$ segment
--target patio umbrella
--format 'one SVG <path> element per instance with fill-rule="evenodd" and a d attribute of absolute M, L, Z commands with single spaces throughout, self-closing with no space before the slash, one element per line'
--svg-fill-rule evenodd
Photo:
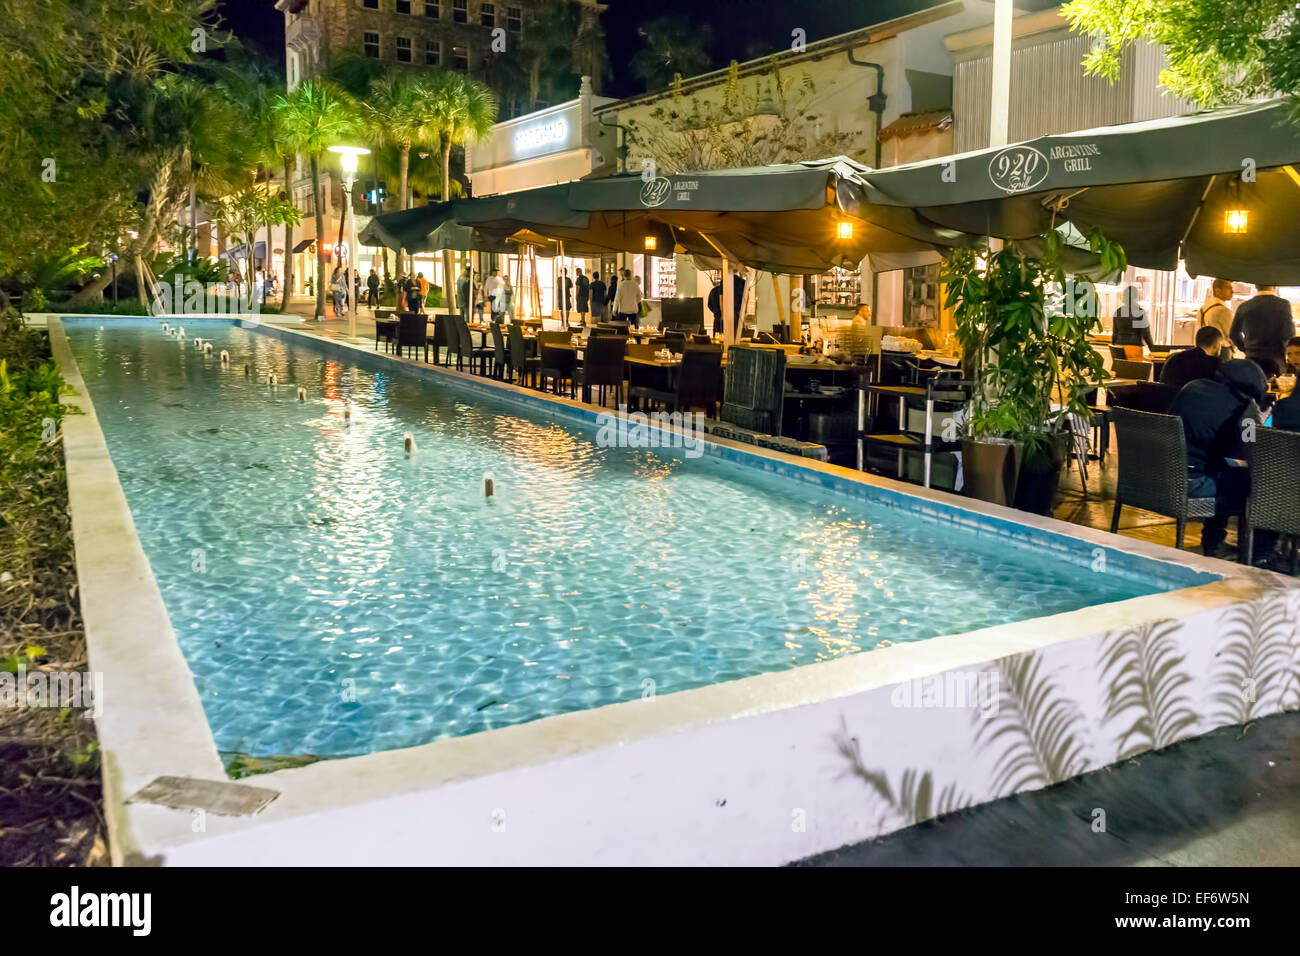
<path fill-rule="evenodd" d="M 887 209 L 888 226 L 869 221 L 862 213 L 867 191 L 861 177 L 868 168 L 842 157 L 814 162 L 659 176 L 647 180 L 636 174 L 590 179 L 496 196 L 452 201 L 442 213 L 426 213 L 426 220 L 398 219 L 402 212 L 377 217 L 362 235 L 401 234 L 409 248 L 422 249 L 426 243 L 453 242 L 450 223 L 473 228 L 478 241 L 502 241 L 523 235 L 563 241 L 567 253 L 625 252 L 669 256 L 676 252 L 713 257 L 721 253 L 736 262 L 774 273 L 821 273 L 836 265 L 855 267 L 868 252 L 901 256 L 934 255 L 936 249 L 974 240 L 956 230 L 930 223 L 908 210 Z M 424 228 L 423 238 L 412 234 Z"/>
<path fill-rule="evenodd" d="M 887 227 L 910 212 L 935 226 L 1008 239 L 1026 239 L 1066 221 L 1083 230 L 1096 226 L 1123 245 L 1133 266 L 1173 270 L 1181 256 L 1192 274 L 1212 274 L 1254 283 L 1289 284 L 1300 282 L 1300 179 L 1290 164 L 1300 162 L 1300 130 L 1288 123 L 1289 102 L 1275 100 L 1181 116 L 1050 136 L 999 149 L 993 148 L 862 174 L 867 186 L 861 215 Z M 1245 233 L 1225 231 L 1225 215 L 1234 209 L 1247 211 Z"/>

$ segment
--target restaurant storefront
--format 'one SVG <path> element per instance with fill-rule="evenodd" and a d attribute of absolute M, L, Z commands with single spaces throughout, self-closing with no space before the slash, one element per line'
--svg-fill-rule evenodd
<path fill-rule="evenodd" d="M 489 137 L 466 148 L 466 168 L 474 197 L 499 195 L 616 172 L 620 131 L 616 126 L 599 124 L 594 110 L 614 101 L 593 94 L 589 78 L 582 77 L 579 98 L 495 125 Z M 474 253 L 477 274 L 484 275 L 492 269 L 500 269 L 515 289 L 514 300 L 516 314 L 550 316 L 563 306 L 556 293 L 565 272 L 571 282 L 580 268 L 587 274 L 614 269 L 616 258 L 610 255 L 602 260 L 565 256 L 543 256 L 522 248 L 517 255 Z M 441 273 L 440 256 L 421 254 L 415 257 L 417 270 Z"/>

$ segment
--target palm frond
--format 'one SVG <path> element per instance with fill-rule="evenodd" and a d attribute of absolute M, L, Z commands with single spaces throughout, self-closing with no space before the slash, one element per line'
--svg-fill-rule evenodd
<path fill-rule="evenodd" d="M 1050 785 L 1078 774 L 1085 765 L 1085 745 L 1080 736 L 1080 716 L 1073 702 L 1063 697 L 1054 682 L 1040 674 L 1041 657 L 1036 651 L 997 661 L 1000 677 L 998 714 L 987 720 L 977 714 L 977 742 L 983 750 L 1002 748 L 993 768 L 993 792 L 1004 795 L 1027 789 Z"/>
<path fill-rule="evenodd" d="M 1217 689 L 1212 699 L 1216 706 L 1216 720 L 1242 725 L 1260 715 L 1265 697 L 1275 698 L 1283 708 L 1289 691 L 1295 681 L 1296 623 L 1290 614 L 1288 592 L 1275 592 L 1248 604 L 1235 606 L 1224 617 L 1221 623 L 1222 640 L 1216 651 L 1214 682 Z"/>
<path fill-rule="evenodd" d="M 833 737 L 837 751 L 850 764 L 845 773 L 853 776 L 865 783 L 883 806 L 876 823 L 883 824 L 891 815 L 905 827 L 969 807 L 974 801 L 953 782 L 942 789 L 936 802 L 934 795 L 934 782 L 932 773 L 909 769 L 904 771 L 897 795 L 883 771 L 868 768 L 863 760 L 858 739 L 850 734 L 842 717 L 840 730 Z"/>
<path fill-rule="evenodd" d="M 1172 621 L 1154 621 L 1132 628 L 1108 633 L 1103 639 L 1100 669 L 1107 688 L 1105 720 L 1110 721 L 1130 714 L 1131 722 L 1117 739 L 1121 760 L 1150 749 L 1159 749 L 1192 735 L 1189 731 L 1197 725 L 1198 718 L 1183 688 L 1192 681 L 1190 675 L 1180 669 L 1184 661 L 1175 638 L 1179 625 Z"/>

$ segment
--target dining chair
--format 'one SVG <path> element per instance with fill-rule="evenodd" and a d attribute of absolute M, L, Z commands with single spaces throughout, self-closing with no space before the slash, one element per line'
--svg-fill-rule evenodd
<path fill-rule="evenodd" d="M 510 378 L 513 380 L 517 375 L 520 385 L 533 385 L 540 362 L 539 356 L 529 356 L 529 344 L 523 335 L 521 327 L 518 323 L 511 323 L 507 333 Z"/>
<path fill-rule="evenodd" d="M 1176 525 L 1176 547 L 1182 549 L 1187 521 L 1222 515 L 1238 517 L 1239 549 L 1244 545 L 1244 519 L 1240 512 L 1219 512 L 1216 498 L 1189 498 L 1188 493 L 1188 455 L 1182 419 L 1176 415 L 1161 414 L 1116 407 L 1111 410 L 1117 438 L 1118 475 L 1110 533 L 1117 533 L 1123 506 L 1133 507 L 1174 518 Z"/>
<path fill-rule="evenodd" d="M 596 335 L 589 340 L 585 348 L 582 369 L 578 374 L 583 390 L 583 400 L 590 402 L 592 385 L 598 388 L 598 404 L 604 406 L 606 389 L 614 388 L 616 404 L 623 402 L 624 362 L 627 339 L 617 336 L 606 336 Z"/>
<path fill-rule="evenodd" d="M 397 349 L 399 355 L 405 357 L 405 353 L 408 348 L 418 349 L 423 348 L 426 363 L 429 355 L 427 317 L 419 313 L 399 313 L 399 319 Z"/>
<path fill-rule="evenodd" d="M 1152 380 L 1154 366 L 1153 363 L 1123 360 L 1116 360 L 1112 366 L 1112 371 L 1117 378 L 1126 379 L 1132 379 L 1143 382 Z"/>
<path fill-rule="evenodd" d="M 1295 575 L 1297 563 L 1297 539 L 1300 535 L 1300 454 L 1300 433 L 1260 427 L 1256 432 L 1254 441 L 1246 443 L 1246 458 L 1250 468 L 1250 494 L 1247 501 L 1242 546 L 1242 554 L 1252 555 L 1255 528 L 1278 532 L 1286 537 L 1290 560 L 1290 573 Z"/>

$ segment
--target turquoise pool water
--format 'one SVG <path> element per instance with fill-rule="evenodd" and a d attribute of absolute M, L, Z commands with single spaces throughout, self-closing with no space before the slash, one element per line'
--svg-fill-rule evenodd
<path fill-rule="evenodd" d="M 542 420 L 518 407 L 399 373 L 358 368 L 301 345 L 227 325 L 192 326 L 183 344 L 151 325 L 101 330 L 69 323 L 68 338 L 89 390 L 138 529 L 220 750 L 255 754 L 351 754 L 413 745 L 566 712 L 750 676 L 882 647 L 1154 593 L 1176 585 L 1086 571 L 1043 551 L 993 540 L 715 458 L 678 459 L 663 451 L 598 448 L 595 428 Z M 213 342 L 211 357 L 193 347 L 196 333 Z M 495 477 L 495 497 L 482 495 L 484 473 Z M 415 435 L 415 454 L 402 450 L 405 432 Z"/>

